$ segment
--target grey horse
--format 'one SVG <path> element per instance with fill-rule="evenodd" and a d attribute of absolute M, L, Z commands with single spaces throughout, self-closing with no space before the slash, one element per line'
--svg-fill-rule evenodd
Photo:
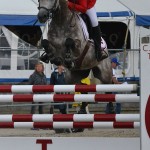
<path fill-rule="evenodd" d="M 41 56 L 41 60 L 43 59 L 47 59 L 51 61 L 51 63 L 53 63 L 57 65 L 61 63 L 62 64 L 67 68 L 66 75 L 66 81 L 69 85 L 70 84 L 80 83 L 81 79 L 82 79 L 88 76 L 91 70 L 92 70 L 94 77 L 99 79 L 103 84 L 107 84 L 111 83 L 112 75 L 111 63 L 109 58 L 107 58 L 99 62 L 96 60 L 95 55 L 95 48 L 93 40 L 86 39 L 83 33 L 83 29 L 81 26 L 81 19 L 79 15 L 74 12 L 73 12 L 68 9 L 67 2 L 66 0 L 39 0 L 39 6 L 38 19 L 41 23 L 45 23 L 51 17 L 51 21 L 48 30 L 48 39 L 43 40 L 40 44 L 44 47 L 46 54 L 46 55 Z"/>

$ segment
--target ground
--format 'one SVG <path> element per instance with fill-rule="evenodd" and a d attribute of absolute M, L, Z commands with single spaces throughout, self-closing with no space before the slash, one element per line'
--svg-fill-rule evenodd
<path fill-rule="evenodd" d="M 56 134 L 54 130 L 48 130 L 50 129 L 45 130 L 41 129 L 37 130 L 25 129 L 0 129 L 0 136 L 2 137 L 6 137 L 10 136 L 17 137 L 17 136 L 22 137 L 140 137 L 140 129 L 85 129 L 84 132 L 76 133 L 66 133 Z"/>

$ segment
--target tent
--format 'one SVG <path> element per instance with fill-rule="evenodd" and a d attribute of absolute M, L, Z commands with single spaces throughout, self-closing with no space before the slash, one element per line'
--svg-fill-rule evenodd
<path fill-rule="evenodd" d="M 100 17 L 122 17 L 133 16 L 133 13 L 126 7 L 120 3 L 116 0 L 97 0 L 96 4 L 97 16 Z"/>
<path fill-rule="evenodd" d="M 137 1 L 133 0 L 117 0 L 133 12 L 135 16 L 136 20 L 136 25 L 141 26 L 150 26 L 150 0 L 135 0 Z"/>
<path fill-rule="evenodd" d="M 37 15 L 38 11 L 37 7 L 38 5 L 38 0 L 0 0 L 0 25 L 23 25 L 30 26 L 34 24 L 37 19 Z M 38 22 L 36 25 L 40 25 Z"/>
<path fill-rule="evenodd" d="M 136 25 L 139 26 L 150 26 L 150 11 L 149 6 L 150 8 L 150 1 L 148 0 L 115 0 L 97 0 L 97 3 L 96 8 L 98 17 L 129 17 L 134 16 L 136 20 Z"/>
<path fill-rule="evenodd" d="M 98 17 L 131 17 L 135 16 L 136 20 L 136 25 L 143 26 L 150 26 L 150 10 L 149 8 L 150 4 L 150 0 L 103 0 L 97 0 L 96 8 Z M 0 0 L 0 25 L 23 25 L 30 26 L 34 24 L 37 19 L 37 15 L 38 11 L 37 6 L 38 8 L 38 0 Z M 40 25 L 38 22 L 36 25 Z"/>

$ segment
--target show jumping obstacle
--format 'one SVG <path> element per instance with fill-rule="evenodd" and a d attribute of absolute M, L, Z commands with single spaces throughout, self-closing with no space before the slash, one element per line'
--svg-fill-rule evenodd
<path fill-rule="evenodd" d="M 138 86 L 135 84 L 128 84 L 112 85 L 106 84 L 108 85 L 0 85 L 0 92 L 5 93 L 29 93 L 46 92 L 129 92 L 136 91 Z"/>
<path fill-rule="evenodd" d="M 74 85 L 56 86 L 52 86 L 46 85 L 40 86 L 24 85 L 0 86 L 0 92 L 8 94 L 5 95 L 0 95 L 0 103 L 9 102 L 69 102 L 117 102 L 121 103 L 126 102 L 140 102 L 140 97 L 135 94 L 33 94 L 37 92 L 84 92 L 82 91 L 90 92 L 118 92 L 116 91 L 123 92 L 131 92 L 137 90 L 137 85 L 93 85 L 87 86 L 83 85 Z M 65 129 L 80 128 L 105 129 L 140 129 L 140 114 L 33 114 L 35 115 L 27 114 L 18 115 L 14 114 L 12 115 L 0 115 L 0 128 L 16 128 L 14 129 L 23 128 L 34 128 Z M 59 138 L 52 138 L 49 140 L 49 138 L 37 139 L 41 141 L 42 150 L 56 150 L 60 149 L 55 144 L 60 145 Z M 94 143 L 95 150 L 99 150 L 98 143 L 106 150 L 111 150 L 113 146 L 106 147 L 107 144 L 103 144 L 99 142 L 96 143 L 94 142 L 98 140 L 90 138 L 89 142 L 82 140 L 84 139 L 77 140 L 80 146 L 84 143 L 83 147 L 87 150 L 91 150 L 93 148 L 91 147 Z M 134 142 L 132 137 L 132 143 L 130 139 L 122 141 L 124 142 L 118 141 L 113 141 L 113 145 L 122 143 L 124 143 L 120 145 L 124 147 L 129 144 L 132 149 L 128 148 L 128 150 L 137 150 L 138 140 L 137 138 Z M 21 147 L 24 147 L 28 146 L 32 143 L 37 143 L 37 141 L 33 141 L 26 139 L 21 139 L 30 142 L 30 144 L 24 145 L 22 143 Z M 48 140 L 50 144 L 53 140 L 54 149 L 50 146 L 49 148 L 49 144 L 45 144 Z M 74 146 L 74 137 L 72 142 L 71 140 L 71 149 L 78 146 Z M 68 145 L 66 148 L 66 144 L 62 144 L 61 148 L 68 150 Z M 60 138 L 63 143 L 68 143 L 68 140 Z M 36 150 L 36 145 L 33 146 L 29 146 L 33 148 L 31 150 Z M 100 139 L 105 143 L 104 138 Z M 77 149 L 81 150 L 81 146 Z M 84 147 L 88 145 L 87 149 Z M 92 143 L 89 145 L 86 143 Z M 10 95 L 9 93 L 14 93 Z M 32 94 L 27 94 L 31 92 Z M 21 140 L 20 138 L 17 140 Z M 1 145 L 2 144 L 0 140 Z"/>
<path fill-rule="evenodd" d="M 77 102 L 81 101 L 86 102 L 105 102 L 109 101 L 114 102 L 140 102 L 141 106 L 140 114 L 117 114 L 119 115 L 111 114 L 81 114 L 53 115 L 49 114 L 37 115 L 0 115 L 0 128 L 49 128 L 53 129 L 66 128 L 98 128 L 105 129 L 116 128 L 123 129 L 121 128 L 133 129 L 131 128 L 137 129 L 141 127 L 141 138 L 91 138 L 87 137 L 81 138 L 65 138 L 61 137 L 41 138 L 10 138 L 0 138 L 0 144 L 3 149 L 8 150 L 13 149 L 18 150 L 22 149 L 23 150 L 29 149 L 27 150 L 56 150 L 60 149 L 71 150 L 69 149 L 75 150 L 77 149 L 82 150 L 83 148 L 87 150 L 92 150 L 94 145 L 94 150 L 99 150 L 99 148 L 107 150 L 112 150 L 115 145 L 115 150 L 148 150 L 150 146 L 150 118 L 149 120 L 150 112 L 150 93 L 148 89 L 150 89 L 149 79 L 150 69 L 149 70 L 150 63 L 149 56 L 143 47 L 147 45 L 144 45 L 141 49 L 141 88 L 140 86 L 141 93 L 140 97 L 135 94 L 83 94 L 85 95 L 79 94 L 80 95 L 73 94 L 69 95 L 45 94 L 14 94 L 17 93 L 21 93 L 52 92 L 73 92 L 77 91 L 96 92 L 118 92 L 122 92 L 137 91 L 137 85 L 105 85 L 80 86 L 76 85 L 68 86 L 70 85 L 60 86 L 25 86 L 21 85 L 9 86 L 0 86 L 0 92 L 8 94 L 6 95 L 0 95 L 0 102 L 59 102 L 63 100 L 67 102 Z M 10 95 L 9 93 L 15 93 Z"/>
<path fill-rule="evenodd" d="M 138 94 L 16 94 L 12 95 L 0 95 L 0 103 L 5 102 L 120 102 L 118 103 L 127 102 L 140 102 L 140 100 L 139 96 L 136 95 Z"/>
<path fill-rule="evenodd" d="M 112 122 L 110 121 L 119 122 L 139 122 L 140 120 L 140 115 L 138 114 L 32 114 L 24 114 L 20 115 L 18 114 L 14 114 L 12 115 L 0 115 L 0 122 L 65 122 L 63 121 L 70 122 L 96 122 L 100 121 L 107 122 L 107 121 Z"/>
<path fill-rule="evenodd" d="M 48 114 L 40 115 L 24 115 L 0 115 L 0 128 L 21 128 L 19 127 L 28 128 L 51 128 L 55 129 L 62 128 L 140 128 L 139 118 L 138 114 L 121 115 L 109 114 L 110 115 L 104 114 L 70 114 L 64 115 L 66 114 L 56 115 L 57 114 L 52 115 Z M 0 103 L 7 102 L 120 102 L 118 103 L 127 102 L 140 102 L 139 96 L 136 94 L 9 94 L 5 95 L 0 95 Z M 31 92 L 41 92 L 40 89 L 43 92 L 73 92 L 89 91 L 91 92 L 98 91 L 98 92 L 106 90 L 107 91 L 116 91 L 118 90 L 124 92 L 130 91 L 134 91 L 137 89 L 137 85 L 132 85 L 105 85 L 98 85 L 84 86 L 80 85 L 50 86 L 45 85 L 41 86 L 34 86 L 28 85 L 24 86 L 22 85 L 10 86 L 4 85 L 0 90 L 2 92 L 8 92 L 15 93 L 26 92 L 24 93 Z"/>
<path fill-rule="evenodd" d="M 65 129 L 78 128 L 91 128 L 95 129 L 100 128 L 107 129 L 112 128 L 110 129 L 120 128 L 120 129 L 124 128 L 128 129 L 131 128 L 129 129 L 133 128 L 136 129 L 140 127 L 140 123 L 138 122 L 4 122 L 0 123 L 0 128 L 43 128 L 58 129 L 62 129 L 67 128 Z"/>

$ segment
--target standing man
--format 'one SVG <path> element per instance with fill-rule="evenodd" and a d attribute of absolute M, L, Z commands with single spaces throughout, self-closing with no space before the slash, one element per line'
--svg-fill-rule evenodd
<path fill-rule="evenodd" d="M 65 79 L 64 66 L 60 65 L 52 72 L 50 80 L 50 82 L 51 85 L 65 85 L 66 83 L 65 84 Z M 65 104 L 63 105 L 58 105 L 58 110 L 59 108 L 60 113 L 65 114 L 66 114 L 66 105 Z M 62 93 L 56 93 L 59 94 L 64 94 Z"/>
<path fill-rule="evenodd" d="M 115 84 L 123 84 L 117 80 L 116 71 L 115 71 L 118 65 L 120 65 L 120 64 L 117 59 L 118 58 L 113 58 L 111 59 L 112 73 L 112 83 Z M 113 113 L 120 114 L 121 110 L 121 104 L 120 103 L 116 103 L 116 106 L 114 111 L 113 103 L 111 102 L 109 102 L 106 107 L 106 112 L 107 114 L 111 113 L 109 114 Z"/>
<path fill-rule="evenodd" d="M 42 62 L 39 62 L 35 64 L 35 70 L 31 76 L 30 74 L 29 80 L 29 84 L 32 85 L 46 85 L 47 83 L 46 77 L 44 73 L 44 66 Z M 43 106 L 39 106 L 39 110 L 38 108 L 39 114 L 43 114 Z M 31 109 L 31 114 L 35 114 L 35 106 L 32 106 Z M 35 102 L 31 103 L 34 104 L 34 103 Z"/>

